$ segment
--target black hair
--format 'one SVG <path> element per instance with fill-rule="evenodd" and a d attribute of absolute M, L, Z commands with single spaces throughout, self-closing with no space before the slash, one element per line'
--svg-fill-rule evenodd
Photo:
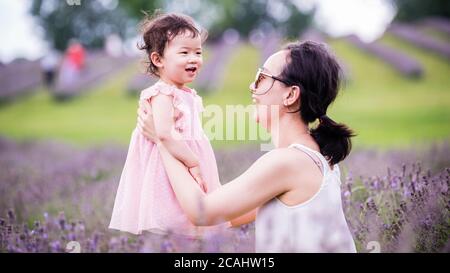
<path fill-rule="evenodd" d="M 351 147 L 351 137 L 355 136 L 352 130 L 348 128 L 345 124 L 337 123 L 330 118 L 326 114 L 328 106 L 334 101 L 339 91 L 342 75 L 342 71 L 340 66 L 335 57 L 329 52 L 324 44 L 310 41 L 290 43 L 284 49 L 289 51 L 287 59 L 287 63 L 280 76 L 291 85 L 296 85 L 300 87 L 300 109 L 294 112 L 299 112 L 303 121 L 308 124 L 319 119 L 319 125 L 315 128 L 310 129 L 310 133 L 320 147 L 320 152 L 328 159 L 330 164 L 333 165 L 341 161 L 350 153 Z"/>

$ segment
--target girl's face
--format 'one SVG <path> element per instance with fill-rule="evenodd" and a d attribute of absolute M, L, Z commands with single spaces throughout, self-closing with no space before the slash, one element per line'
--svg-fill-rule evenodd
<path fill-rule="evenodd" d="M 203 62 L 202 55 L 202 43 L 200 35 L 196 37 L 192 37 L 192 34 L 188 31 L 185 32 L 178 35 L 168 42 L 163 55 L 160 59 L 159 72 L 161 79 L 173 84 L 181 88 L 184 84 L 192 82 L 197 75 L 199 70 L 201 67 Z"/>
<path fill-rule="evenodd" d="M 254 82 L 250 86 L 253 102 L 256 106 L 255 114 L 254 118 L 258 123 L 270 132 L 271 127 L 274 120 L 280 118 L 285 109 L 284 104 L 288 92 L 289 94 L 289 87 L 282 83 L 282 79 L 278 77 L 281 74 L 286 62 L 288 51 L 283 50 L 274 54 L 267 59 L 257 76 Z"/>

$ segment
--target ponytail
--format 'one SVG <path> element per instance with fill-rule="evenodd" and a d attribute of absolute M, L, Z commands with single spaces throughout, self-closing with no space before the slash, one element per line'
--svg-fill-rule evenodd
<path fill-rule="evenodd" d="M 316 128 L 310 129 L 310 133 L 320 147 L 320 151 L 324 156 L 328 158 L 330 164 L 333 165 L 341 161 L 350 153 L 351 147 L 351 137 L 355 136 L 352 130 L 345 125 L 337 123 L 330 118 L 325 114 L 329 105 L 334 101 L 337 96 L 340 86 L 342 74 L 342 69 L 334 56 L 330 53 L 325 44 L 308 41 L 288 44 L 284 49 L 290 52 L 287 64 L 282 71 L 281 76 L 289 85 L 296 85 L 300 87 L 300 107 L 298 111 L 302 120 L 308 124 L 318 119 L 320 123 Z"/>
<path fill-rule="evenodd" d="M 355 136 L 352 130 L 344 124 L 337 123 L 327 116 L 323 114 L 323 116 L 319 118 L 319 125 L 315 128 L 310 130 L 310 133 L 320 147 L 320 151 L 329 161 L 331 165 L 336 164 L 344 159 L 350 152 L 352 144 L 350 138 Z"/>

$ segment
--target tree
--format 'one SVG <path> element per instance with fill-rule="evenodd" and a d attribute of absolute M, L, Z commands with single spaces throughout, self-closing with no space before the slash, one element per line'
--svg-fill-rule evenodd
<path fill-rule="evenodd" d="M 123 38 L 128 38 L 137 34 L 137 22 L 143 18 L 142 10 L 151 13 L 156 9 L 181 12 L 190 15 L 208 29 L 212 40 L 220 36 L 227 28 L 235 28 L 242 36 L 247 37 L 251 31 L 257 28 L 271 28 L 279 30 L 289 37 L 297 37 L 301 31 L 307 27 L 310 23 L 312 16 L 299 11 L 292 0 L 194 0 L 187 1 L 163 0 L 128 0 L 119 2 L 102 0 L 32 0 L 31 12 L 45 31 L 46 38 L 55 49 L 65 50 L 69 42 L 73 38 L 78 40 L 88 48 L 95 48 L 102 47 L 106 36 L 113 33 L 117 34 Z"/>
<path fill-rule="evenodd" d="M 450 18 L 450 1 L 446 0 L 434 0 L 430 1 L 414 0 L 392 0 L 398 11 L 395 19 L 401 21 L 413 21 L 427 17 L 432 16 L 439 16 L 443 17 Z"/>
<path fill-rule="evenodd" d="M 128 13 L 131 16 L 138 20 L 140 20 L 141 19 L 143 15 L 143 11 L 148 12 L 152 12 L 156 9 L 162 8 L 164 5 L 164 1 L 160 0 L 128 0 L 126 1 L 121 1 L 119 2 L 119 6 L 123 7 Z"/>
<path fill-rule="evenodd" d="M 135 22 L 131 21 L 123 9 L 112 6 L 108 6 L 107 2 L 95 0 L 84 1 L 76 2 L 71 2 L 59 0 L 33 0 L 31 7 L 31 14 L 37 18 L 37 22 L 44 28 L 46 38 L 54 48 L 61 51 L 65 50 L 68 44 L 71 39 L 76 39 L 88 48 L 97 48 L 103 46 L 105 38 L 110 34 L 116 33 L 123 38 L 128 36 L 135 26 Z"/>
<path fill-rule="evenodd" d="M 202 25 L 208 29 L 211 41 L 219 37 L 227 28 L 235 28 L 242 36 L 247 37 L 251 31 L 257 28 L 266 27 L 277 29 L 282 31 L 290 37 L 298 37 L 299 33 L 310 24 L 312 17 L 312 12 L 307 14 L 302 12 L 293 4 L 293 0 L 201 0 L 179 1 L 171 0 L 167 1 L 159 0 L 150 1 L 146 0 L 128 0 L 119 3 L 128 11 L 130 15 L 137 19 L 142 19 L 142 10 L 152 12 L 156 9 L 160 9 L 163 11 L 175 11 L 184 13 L 191 16 Z"/>

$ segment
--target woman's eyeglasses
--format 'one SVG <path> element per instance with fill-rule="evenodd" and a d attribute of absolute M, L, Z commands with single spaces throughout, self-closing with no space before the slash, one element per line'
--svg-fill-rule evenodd
<path fill-rule="evenodd" d="M 291 85 L 284 80 L 276 76 L 270 74 L 266 72 L 264 72 L 263 68 L 259 68 L 256 75 L 255 80 L 250 86 L 250 89 L 253 94 L 257 94 L 262 95 L 266 93 L 272 88 L 275 81 L 276 80 L 281 82 L 287 85 Z"/>

